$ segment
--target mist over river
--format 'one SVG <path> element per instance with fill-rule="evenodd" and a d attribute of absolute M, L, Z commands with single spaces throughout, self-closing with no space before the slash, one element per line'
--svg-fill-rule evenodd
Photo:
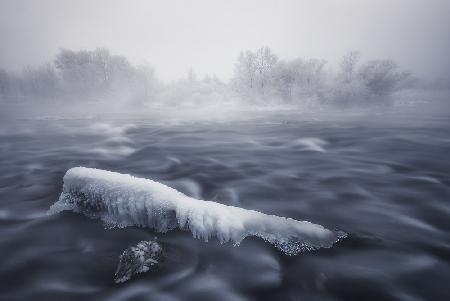
<path fill-rule="evenodd" d="M 242 113 L 234 118 L 185 120 L 165 115 L 145 116 L 95 116 L 87 118 L 21 118 L 2 116 L 0 129 L 0 300 L 56 300 L 227 300 L 450 300 L 450 159 L 450 116 L 446 114 L 404 114 L 384 113 L 331 117 L 324 114 L 303 115 L 288 111 L 276 112 L 258 112 Z M 102 222 L 70 211 L 48 216 L 46 211 L 60 197 L 65 171 L 76 166 L 93 167 L 151 179 L 168 185 L 192 197 L 310 222 L 348 233 L 348 237 L 329 248 L 288 256 L 258 238 L 248 238 L 238 247 L 211 239 L 208 243 L 194 238 L 190 232 L 176 230 L 161 234 L 145 228 L 106 228 Z M 122 251 L 129 246 L 156 237 L 165 250 L 166 257 L 157 271 L 141 274 L 122 284 L 114 284 L 113 277 Z"/>

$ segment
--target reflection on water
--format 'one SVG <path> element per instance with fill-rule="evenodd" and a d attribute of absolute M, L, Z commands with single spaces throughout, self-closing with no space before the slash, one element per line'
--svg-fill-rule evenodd
<path fill-rule="evenodd" d="M 397 118 L 368 121 L 364 119 L 340 120 L 301 119 L 297 116 L 278 115 L 269 117 L 265 115 L 231 122 L 169 122 L 151 119 L 53 120 L 8 120 L 0 130 L 0 300 L 327 300 L 444 300 L 450 298 L 447 285 L 450 280 L 450 161 L 446 158 L 450 152 L 450 123 L 447 117 L 425 117 L 403 120 Z M 340 228 L 351 235 L 333 248 L 288 257 L 256 238 L 246 239 L 240 247 L 196 240 L 187 232 L 176 231 L 157 235 L 169 255 L 157 272 L 144 274 L 122 285 L 114 284 L 113 277 L 121 251 L 139 241 L 154 239 L 156 233 L 140 228 L 104 229 L 102 223 L 70 212 L 48 217 L 46 211 L 62 190 L 62 177 L 67 169 L 80 165 L 127 173 L 160 181 L 191 196 L 321 224 L 328 228 Z"/>

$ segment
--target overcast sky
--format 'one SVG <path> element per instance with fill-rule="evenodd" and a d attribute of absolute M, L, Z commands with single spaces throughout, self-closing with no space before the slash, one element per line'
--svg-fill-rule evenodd
<path fill-rule="evenodd" d="M 235 60 L 241 49 L 255 49 L 263 45 L 270 46 L 281 58 L 308 57 L 325 58 L 332 65 L 349 50 L 360 50 L 365 58 L 391 58 L 420 75 L 450 77 L 450 0 L 281 0 L 221 0 L 160 1 L 70 0 L 0 0 L 0 68 L 17 71 L 28 65 L 33 65 L 50 60 L 59 48 L 80 49 L 109 48 L 113 53 L 126 55 L 133 63 L 148 63 L 153 66 L 160 77 L 166 80 L 175 79 L 186 74 L 189 67 L 193 67 L 199 75 L 214 74 L 226 80 L 232 75 Z"/>

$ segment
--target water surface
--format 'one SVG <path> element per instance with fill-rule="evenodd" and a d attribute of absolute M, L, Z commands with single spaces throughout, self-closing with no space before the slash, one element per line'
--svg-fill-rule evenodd
<path fill-rule="evenodd" d="M 450 300 L 450 175 L 450 119 L 445 115 L 401 116 L 386 115 L 342 118 L 306 117 L 293 114 L 276 114 L 258 113 L 226 121 L 180 121 L 167 119 L 99 117 L 84 119 L 51 118 L 3 119 L 0 133 L 0 300 L 307 300 Z M 238 247 L 193 239 L 189 232 L 175 231 L 163 234 L 140 228 L 106 229 L 102 222 L 69 212 L 47 217 L 46 212 L 59 196 L 65 171 L 73 166 L 86 166 L 126 173 L 159 181 L 194 197 L 312 222 L 349 233 L 349 237 L 331 248 L 288 257 L 259 239 L 247 239 Z M 158 271 L 141 275 L 123 284 L 114 284 L 113 277 L 121 253 L 127 246 L 156 237 L 167 250 L 167 258 Z"/>

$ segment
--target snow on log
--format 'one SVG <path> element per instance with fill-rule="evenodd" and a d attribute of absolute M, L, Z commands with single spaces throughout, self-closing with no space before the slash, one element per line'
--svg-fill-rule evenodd
<path fill-rule="evenodd" d="M 194 237 L 207 241 L 214 236 L 222 243 L 229 241 L 238 246 L 247 236 L 257 236 L 272 244 L 277 248 L 289 255 L 294 255 L 307 250 L 311 250 L 323 247 L 328 248 L 340 239 L 345 237 L 345 233 L 332 231 L 313 223 L 263 213 L 232 206 L 224 205 L 216 202 L 199 200 L 187 196 L 180 192 L 161 183 L 147 179 L 134 177 L 130 175 L 90 168 L 76 167 L 67 171 L 64 180 L 63 190 L 57 202 L 50 207 L 49 213 L 53 214 L 66 210 L 82 213 L 93 218 L 99 218 L 108 225 L 112 227 L 120 227 L 135 226 L 152 228 L 159 232 L 165 232 L 172 229 L 178 228 L 191 231 Z"/>

